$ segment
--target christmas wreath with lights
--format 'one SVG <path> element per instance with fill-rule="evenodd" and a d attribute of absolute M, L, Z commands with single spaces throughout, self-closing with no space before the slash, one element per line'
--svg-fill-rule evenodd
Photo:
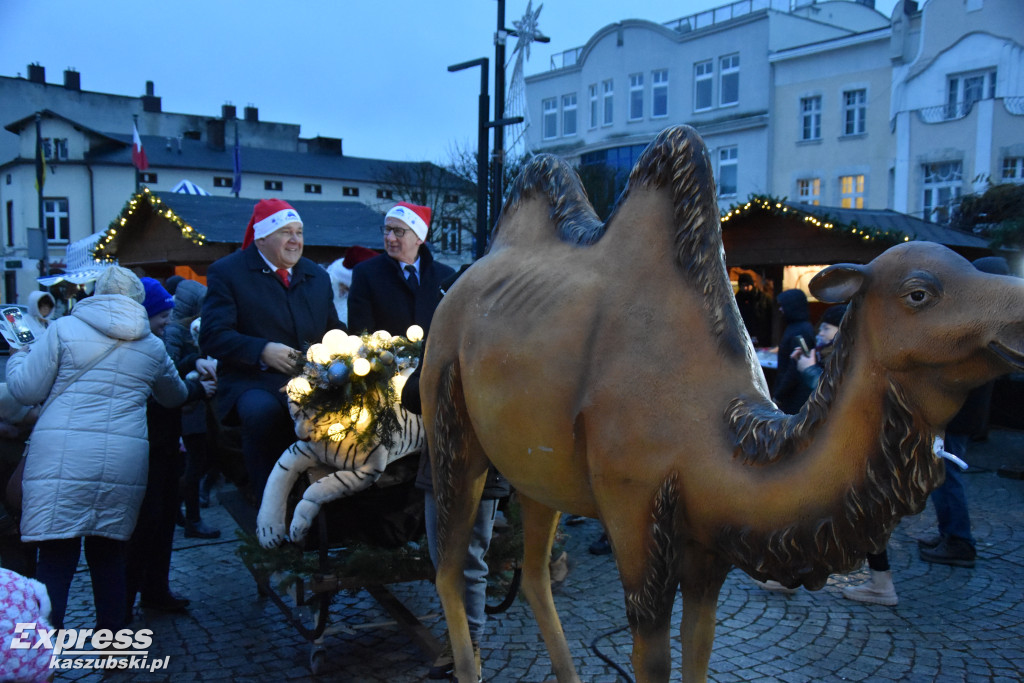
<path fill-rule="evenodd" d="M 422 349 L 423 329 L 416 325 L 408 329 L 406 336 L 393 336 L 384 330 L 362 335 L 350 335 L 340 330 L 327 331 L 321 342 L 312 344 L 297 364 L 298 373 L 286 384 L 288 399 L 316 424 L 324 427 L 313 434 L 313 438 L 339 441 L 352 435 L 359 446 L 377 443 L 391 449 L 394 433 L 399 427 L 395 407 L 399 403 L 402 388 L 409 371 L 418 363 Z"/>

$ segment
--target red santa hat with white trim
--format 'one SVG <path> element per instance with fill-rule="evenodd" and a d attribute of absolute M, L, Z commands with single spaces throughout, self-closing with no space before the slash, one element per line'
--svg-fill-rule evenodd
<path fill-rule="evenodd" d="M 425 241 L 428 234 L 432 211 L 429 207 L 414 204 L 406 202 L 400 202 L 386 213 L 385 218 L 395 218 L 399 220 L 409 227 L 417 236 L 421 240 Z"/>
<path fill-rule="evenodd" d="M 265 199 L 259 201 L 255 206 L 246 230 L 242 245 L 243 249 L 249 246 L 253 241 L 267 236 L 285 225 L 295 222 L 302 226 L 302 222 L 296 210 L 288 202 L 277 199 Z"/>

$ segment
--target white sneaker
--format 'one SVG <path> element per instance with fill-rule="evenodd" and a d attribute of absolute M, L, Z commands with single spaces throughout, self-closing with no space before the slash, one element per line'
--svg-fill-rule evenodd
<path fill-rule="evenodd" d="M 878 572 L 871 570 L 871 576 L 869 580 L 861 585 L 845 587 L 842 591 L 843 596 L 848 599 L 861 602 L 889 606 L 894 606 L 898 604 L 898 598 L 891 577 L 891 572 Z"/>

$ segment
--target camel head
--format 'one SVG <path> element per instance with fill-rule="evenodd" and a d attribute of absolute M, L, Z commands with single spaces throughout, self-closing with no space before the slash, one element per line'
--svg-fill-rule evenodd
<path fill-rule="evenodd" d="M 811 292 L 819 299 L 828 303 L 851 302 L 851 312 L 863 317 L 856 326 L 854 349 L 862 348 L 878 366 L 905 390 L 908 398 L 930 425 L 944 425 L 957 411 L 970 390 L 1005 373 L 1024 369 L 1024 280 L 981 272 L 971 262 L 945 247 L 932 242 L 907 242 L 891 248 L 866 265 L 838 264 L 825 268 L 810 283 Z"/>

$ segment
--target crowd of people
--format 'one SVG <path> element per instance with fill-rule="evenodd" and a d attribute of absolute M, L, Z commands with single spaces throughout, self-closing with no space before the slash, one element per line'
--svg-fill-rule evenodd
<path fill-rule="evenodd" d="M 5 384 L 0 384 L 0 476 L 8 483 L 0 513 L 0 560 L 5 568 L 40 581 L 50 598 L 50 624 L 64 626 L 69 591 L 83 547 L 92 579 L 97 627 L 117 630 L 132 622 L 137 598 L 142 608 L 184 613 L 190 601 L 171 592 L 169 582 L 175 524 L 183 525 L 185 537 L 211 539 L 222 533 L 201 520 L 204 494 L 220 472 L 211 427 L 235 428 L 240 435 L 245 480 L 237 482 L 251 504 L 257 506 L 274 463 L 295 438 L 284 386 L 302 364 L 307 346 L 331 330 L 365 333 L 381 330 L 399 336 L 415 323 L 427 334 L 441 295 L 460 274 L 436 260 L 427 244 L 431 209 L 401 201 L 386 213 L 382 226 L 383 252 L 352 246 L 342 259 L 323 267 L 304 256 L 303 221 L 288 202 L 270 199 L 256 203 L 239 250 L 210 265 L 205 282 L 174 276 L 162 282 L 115 265 L 104 269 L 91 295 L 77 302 L 68 314 L 54 320 L 55 299 L 47 292 L 33 292 L 27 305 L 32 318 L 45 333 L 31 345 L 12 347 Z M 770 346 L 774 320 L 782 323 L 772 397 L 783 412 L 797 413 L 815 386 L 842 322 L 845 306 L 827 308 L 813 328 L 807 297 L 796 288 L 773 297 L 758 287 L 750 274 L 739 274 L 737 306 L 754 345 Z M 509 494 L 508 482 L 491 470 L 464 568 L 467 616 L 479 666 L 479 644 L 485 625 L 486 554 L 500 501 Z M 921 540 L 920 555 L 926 561 L 973 567 L 974 544 L 961 481 L 951 465 L 946 484 L 932 495 L 939 518 L 939 536 Z M 869 557 L 870 581 L 843 593 L 850 599 L 893 606 L 898 601 L 885 554 Z M 432 492 L 429 459 L 422 453 L 415 486 L 423 492 L 424 524 L 431 558 L 436 562 L 437 505 Z M 945 440 L 949 449 L 961 455 L 976 425 L 951 424 Z M 429 678 L 449 678 L 453 666 L 450 643 L 429 669 Z M 412 374 L 401 395 L 402 405 L 419 414 L 418 374 Z M 590 547 L 595 555 L 611 552 L 605 535 Z M 978 269 L 1003 273 L 1006 265 L 984 261 Z"/>

